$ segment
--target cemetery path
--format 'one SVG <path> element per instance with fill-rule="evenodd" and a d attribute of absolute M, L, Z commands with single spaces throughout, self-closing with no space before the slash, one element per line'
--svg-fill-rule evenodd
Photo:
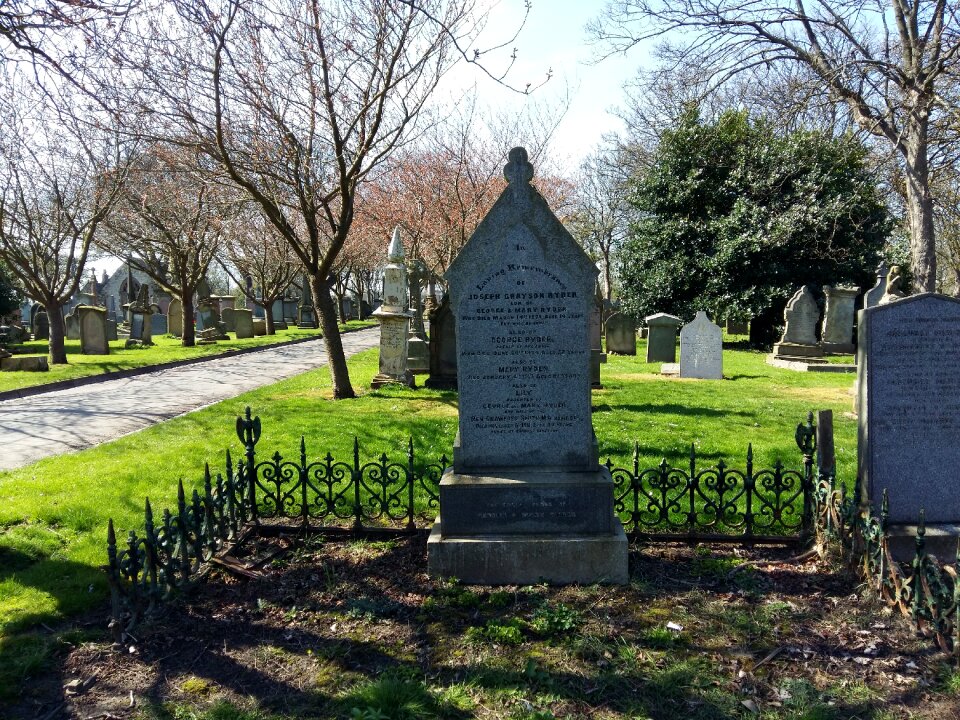
<path fill-rule="evenodd" d="M 0 402 L 0 470 L 13 469 L 47 457 L 88 448 L 240 394 L 326 365 L 325 343 L 318 341 L 272 348 L 238 357 L 224 357 L 197 364 L 180 367 L 17 399 Z M 379 327 L 341 335 L 347 357 L 377 345 L 379 338 Z"/>

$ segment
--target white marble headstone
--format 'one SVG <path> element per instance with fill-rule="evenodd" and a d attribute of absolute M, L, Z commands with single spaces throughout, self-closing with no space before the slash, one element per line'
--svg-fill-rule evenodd
<path fill-rule="evenodd" d="M 683 326 L 680 332 L 680 378 L 722 379 L 722 331 L 719 326 L 711 322 L 704 311 L 698 311 L 693 321 Z"/>

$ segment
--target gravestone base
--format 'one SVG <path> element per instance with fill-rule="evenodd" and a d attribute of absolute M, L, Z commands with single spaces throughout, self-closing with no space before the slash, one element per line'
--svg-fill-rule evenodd
<path fill-rule="evenodd" d="M 458 380 L 456 375 L 435 375 L 431 374 L 429 378 L 423 383 L 427 388 L 441 390 L 456 390 L 458 386 Z"/>
<path fill-rule="evenodd" d="M 853 343 L 834 343 L 822 342 L 821 347 L 824 354 L 853 354 L 856 349 Z"/>
<path fill-rule="evenodd" d="M 371 380 L 371 388 L 376 389 L 386 385 L 395 384 L 405 385 L 411 388 L 416 388 L 415 376 L 407 370 L 403 374 L 397 375 L 391 375 L 383 373 L 379 373 Z"/>
<path fill-rule="evenodd" d="M 48 358 L 45 356 L 29 356 L 23 357 L 10 356 L 0 359 L 0 370 L 5 372 L 9 371 L 44 372 L 49 370 Z"/>
<path fill-rule="evenodd" d="M 802 358 L 811 358 L 822 357 L 824 353 L 822 349 L 819 345 L 811 345 L 782 342 L 774 344 L 772 356 L 778 358 L 785 358 L 789 359 Z"/>
<path fill-rule="evenodd" d="M 628 583 L 627 538 L 621 525 L 606 535 L 492 535 L 465 537 L 443 537 L 439 518 L 428 539 L 428 573 L 434 577 L 456 578 L 465 584 L 498 585 L 529 585 L 546 581 L 553 584 L 592 584 L 597 583 L 624 584 Z"/>
<path fill-rule="evenodd" d="M 925 527 L 925 550 L 927 554 L 934 555 L 943 563 L 952 564 L 957 556 L 957 548 L 960 537 L 960 524 L 952 523 L 927 523 Z M 887 525 L 887 544 L 893 558 L 899 562 L 908 564 L 912 562 L 915 556 L 917 526 L 910 524 Z"/>
<path fill-rule="evenodd" d="M 464 582 L 476 584 L 532 584 L 544 581 L 560 584 L 605 582 L 618 584 L 627 582 L 627 540 L 621 523 L 613 511 L 613 483 L 608 470 L 602 467 L 593 472 L 558 471 L 554 472 L 506 471 L 491 475 L 469 475 L 447 470 L 440 482 L 440 503 L 443 515 L 437 519 L 428 541 L 428 572 L 434 576 L 455 577 Z"/>

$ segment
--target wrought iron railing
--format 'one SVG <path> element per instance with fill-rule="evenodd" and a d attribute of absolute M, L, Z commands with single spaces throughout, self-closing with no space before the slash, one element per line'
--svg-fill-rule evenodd
<path fill-rule="evenodd" d="M 162 600 L 194 578 L 203 563 L 244 536 L 281 526 L 296 532 L 420 531 L 431 526 L 439 508 L 439 482 L 448 462 L 444 455 L 436 463 L 417 463 L 412 439 L 408 444 L 404 462 L 391 462 L 385 453 L 372 462 L 361 462 L 361 446 L 355 438 L 351 462 L 338 461 L 329 453 L 320 460 L 310 460 L 302 437 L 298 456 L 290 461 L 277 452 L 268 459 L 258 461 L 256 447 L 261 435 L 261 421 L 247 408 L 245 417 L 237 418 L 236 431 L 245 448 L 243 457 L 234 463 L 228 450 L 224 472 L 213 475 L 207 465 L 202 488 L 188 496 L 180 481 L 176 512 L 165 510 L 159 523 L 155 521 L 150 502 L 146 501 L 143 534 L 130 530 L 125 542 L 118 543 L 112 519 L 108 531 L 108 573 L 112 595 L 114 631 L 119 635 L 130 630 L 144 613 L 152 612 Z M 671 467 L 664 461 L 656 468 L 640 468 L 639 449 L 635 449 L 632 469 L 619 468 L 607 461 L 615 486 L 615 508 L 628 534 L 637 539 L 665 539 L 695 541 L 776 542 L 803 542 L 813 534 L 813 458 L 815 430 L 810 420 L 797 428 L 797 442 L 803 454 L 803 470 L 786 470 L 779 461 L 772 469 L 754 469 L 752 447 L 748 447 L 745 469 L 731 469 L 722 461 L 713 467 L 700 468 L 693 447 L 687 468 Z"/>

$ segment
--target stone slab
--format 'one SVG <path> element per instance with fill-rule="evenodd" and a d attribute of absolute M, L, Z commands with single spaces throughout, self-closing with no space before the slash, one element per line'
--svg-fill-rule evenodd
<path fill-rule="evenodd" d="M 628 540 L 620 523 L 608 535 L 480 535 L 468 538 L 445 538 L 442 533 L 442 520 L 438 518 L 428 538 L 428 572 L 432 577 L 455 578 L 464 583 L 491 585 L 521 585 L 545 582 L 556 584 L 592 584 L 597 583 L 624 584 L 628 582 Z"/>
<path fill-rule="evenodd" d="M 775 357 L 810 358 L 818 358 L 823 356 L 823 351 L 819 344 L 801 344 L 784 342 L 780 342 L 773 345 L 773 354 Z"/>
<path fill-rule="evenodd" d="M 0 371 L 16 371 L 41 372 L 49 370 L 48 358 L 45 356 L 14 356 L 0 359 Z"/>
<path fill-rule="evenodd" d="M 925 524 L 925 549 L 928 554 L 935 555 L 937 559 L 946 564 L 953 564 L 956 559 L 958 543 L 960 539 L 960 524 Z M 916 552 L 916 534 L 919 526 L 913 524 L 896 524 L 887 526 L 887 539 L 888 547 L 894 559 L 909 566 L 914 559 Z"/>
<path fill-rule="evenodd" d="M 536 534 L 565 533 L 582 534 L 611 532 L 614 520 L 612 478 L 605 467 L 593 473 L 551 472 L 547 473 L 499 473 L 495 476 L 459 475 L 449 468 L 440 482 L 440 504 L 443 514 L 443 531 L 445 536 L 460 536 L 480 534 Z"/>
<path fill-rule="evenodd" d="M 917 523 L 921 509 L 930 523 L 960 523 L 960 416 L 960 334 L 960 299 L 928 292 L 864 310 L 860 315 L 858 353 L 858 403 L 859 419 L 858 466 L 864 497 L 879 507 L 884 489 L 889 493 L 890 523 Z"/>
<path fill-rule="evenodd" d="M 775 356 L 771 354 L 766 357 L 766 364 L 786 369 L 802 372 L 845 373 L 857 373 L 857 366 L 852 364 L 829 363 L 824 360 L 812 359 L 789 359 Z"/>

